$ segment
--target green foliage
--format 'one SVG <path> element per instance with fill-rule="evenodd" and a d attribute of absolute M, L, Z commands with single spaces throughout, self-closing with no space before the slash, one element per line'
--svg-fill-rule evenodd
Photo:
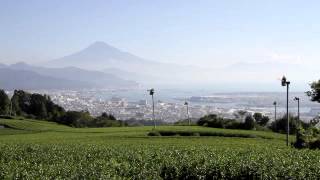
<path fill-rule="evenodd" d="M 319 115 L 314 118 L 310 120 L 309 124 L 311 127 L 315 126 L 320 123 L 320 116 Z"/>
<path fill-rule="evenodd" d="M 7 95 L 4 90 L 0 90 L 0 115 L 7 115 L 9 114 L 10 102 L 10 101 Z"/>
<path fill-rule="evenodd" d="M 47 102 L 47 100 L 46 96 L 43 96 L 39 94 L 32 94 L 30 99 L 30 103 L 29 110 L 28 109 L 29 114 L 32 114 L 37 117 L 41 119 L 47 118 L 48 115 L 46 106 Z"/>
<path fill-rule="evenodd" d="M 90 124 L 93 119 L 90 115 L 90 113 L 86 111 L 67 111 L 59 120 L 58 122 L 62 124 L 63 124 L 75 127 L 87 127 L 89 123 Z"/>
<path fill-rule="evenodd" d="M 249 116 L 246 116 L 245 121 L 243 124 L 243 129 L 251 130 L 252 129 L 255 127 L 255 120 L 251 115 L 247 115 Z"/>
<path fill-rule="evenodd" d="M 22 116 L 25 115 L 29 113 L 29 108 L 30 104 L 31 94 L 28 93 L 24 91 L 20 90 L 15 90 L 11 100 L 12 101 L 12 105 L 13 111 L 16 115 Z"/>
<path fill-rule="evenodd" d="M 307 126 L 303 124 L 299 128 L 299 132 L 298 130 L 296 141 L 293 145 L 297 148 L 305 148 L 316 149 L 320 149 L 320 131 L 319 127 L 314 127 L 318 125 L 319 125 L 320 119 L 318 115 L 317 117 L 316 117 L 310 121 L 309 125 Z M 306 92 L 307 94 L 311 99 L 311 101 L 315 101 L 320 103 L 320 80 L 316 81 L 315 81 L 310 85 L 311 89 L 310 91 Z"/>
<path fill-rule="evenodd" d="M 197 123 L 200 126 L 212 127 L 217 128 L 236 129 L 240 129 L 240 122 L 239 122 L 235 120 L 222 118 L 215 114 L 208 114 L 210 115 L 205 115 L 205 116 L 200 118 Z"/>
<path fill-rule="evenodd" d="M 100 116 L 96 118 L 92 117 L 89 112 L 83 111 L 71 111 L 65 112 L 64 108 L 52 102 L 49 96 L 45 95 L 37 94 L 32 94 L 25 92 L 21 90 L 15 90 L 12 99 L 12 103 L 15 114 L 26 117 L 32 119 L 39 119 L 52 121 L 71 126 L 76 127 L 117 127 L 126 126 L 127 124 L 121 121 L 117 121 L 115 117 L 111 115 L 104 113 Z"/>
<path fill-rule="evenodd" d="M 200 126 L 212 127 L 216 128 L 235 129 L 248 129 L 246 130 L 253 129 L 255 126 L 255 122 L 252 116 L 248 115 L 245 117 L 245 121 L 244 122 L 240 122 L 240 120 L 229 119 L 220 117 L 218 115 L 214 114 L 210 114 L 208 115 L 203 116 L 205 117 L 201 117 L 197 123 Z"/>
<path fill-rule="evenodd" d="M 254 113 L 253 117 L 254 117 L 256 123 L 261 126 L 266 126 L 269 121 L 270 120 L 268 116 L 265 116 L 260 113 Z"/>
<path fill-rule="evenodd" d="M 235 111 L 233 114 L 235 118 L 241 122 L 242 121 L 250 114 L 245 110 L 237 110 L 239 111 Z"/>
<path fill-rule="evenodd" d="M 307 95 L 311 98 L 311 101 L 315 101 L 320 103 L 320 80 L 316 81 L 312 82 L 310 86 L 311 90 L 307 92 L 306 91 Z"/>
<path fill-rule="evenodd" d="M 296 143 L 295 141 L 294 145 L 297 148 L 305 148 L 316 149 L 320 149 L 320 129 L 313 127 L 311 127 L 307 129 L 306 130 L 302 128 L 298 131 Z"/>
<path fill-rule="evenodd" d="M 254 138 L 259 137 L 253 134 L 236 133 L 224 132 L 205 131 L 173 131 L 163 130 L 159 131 L 152 131 L 147 135 L 152 136 L 210 136 L 229 137 L 233 137 L 250 138 Z M 261 138 L 269 138 L 267 137 L 261 136 Z"/>
<path fill-rule="evenodd" d="M 139 119 L 131 118 L 127 120 L 125 120 L 125 123 L 129 126 L 153 126 L 154 124 L 153 120 Z M 172 123 L 169 123 L 163 120 L 156 120 L 156 124 L 159 125 L 168 125 Z"/>
<path fill-rule="evenodd" d="M 114 116 L 106 114 L 107 113 L 102 113 L 102 115 L 95 118 L 91 116 L 89 112 L 85 111 L 67 111 L 58 121 L 58 123 L 63 124 L 74 127 L 118 127 L 127 126 L 126 122 L 116 120 Z"/>
<path fill-rule="evenodd" d="M 259 120 L 260 122 L 263 116 L 261 113 L 257 113 L 257 112 L 253 114 L 253 118 L 255 119 L 258 124 Z"/>
<path fill-rule="evenodd" d="M 0 119 L 0 125 L 2 124 L 15 129 L 39 132 L 39 131 L 44 132 L 44 131 L 55 132 L 67 132 L 70 136 L 70 133 L 80 132 L 86 136 L 92 133 L 100 136 L 99 133 L 104 133 L 106 132 L 119 135 L 124 135 L 133 134 L 139 136 L 145 136 L 150 130 L 152 128 L 147 126 L 143 127 L 124 127 L 102 128 L 73 128 L 69 126 L 62 125 L 54 122 L 25 119 L 21 120 L 15 119 L 5 120 L 7 119 Z M 194 132 L 204 132 L 202 133 L 211 132 L 225 134 L 244 134 L 246 135 L 251 134 L 261 138 L 270 139 L 274 139 L 285 140 L 285 136 L 281 134 L 271 132 L 261 131 L 242 130 L 234 129 L 207 128 L 206 127 L 196 126 L 157 126 L 156 131 L 186 131 L 186 130 Z M 78 134 L 76 138 L 80 137 Z"/>
<path fill-rule="evenodd" d="M 319 172 L 318 160 L 319 152 L 303 152 L 280 149 L 273 150 L 269 148 L 236 148 L 237 151 L 233 150 L 233 146 L 217 148 L 205 147 L 207 146 L 195 148 L 194 146 L 178 147 L 163 146 L 129 145 L 125 148 L 120 145 L 114 145 L 110 147 L 106 145 L 79 145 L 75 144 L 53 145 L 21 144 L 23 145 L 0 145 L 1 152 L 0 159 L 10 163 L 5 163 L 1 164 L 0 179 L 35 179 L 38 177 L 45 179 L 316 179 Z"/>
<path fill-rule="evenodd" d="M 148 133 L 148 136 L 161 136 L 161 133 L 158 131 L 152 131 Z"/>
<path fill-rule="evenodd" d="M 285 114 L 281 119 L 277 119 L 277 120 L 272 122 L 270 128 L 272 131 L 280 133 L 286 133 L 287 131 L 287 117 Z M 300 120 L 297 119 L 299 118 L 292 116 L 290 113 L 289 116 L 289 122 L 290 134 L 296 134 L 298 128 L 301 127 L 306 128 L 310 125 Z"/>
<path fill-rule="evenodd" d="M 54 121 L 58 121 L 58 120 L 65 112 L 65 110 L 61 107 L 57 105 L 52 102 L 49 96 L 45 95 L 35 94 L 31 94 L 21 90 L 15 90 L 13 96 L 11 100 L 12 102 L 13 110 L 15 114 L 32 118 L 43 119 Z"/>
<path fill-rule="evenodd" d="M 92 127 L 119 127 L 126 126 L 128 125 L 124 122 L 119 120 L 115 120 L 117 119 L 112 115 L 108 115 L 107 113 L 102 113 L 102 115 L 93 119 L 93 121 L 87 126 Z"/>
<path fill-rule="evenodd" d="M 320 151 L 304 150 L 298 150 L 286 147 L 285 142 L 285 136 L 277 133 L 240 130 L 219 129 L 194 126 L 158 126 L 156 131 L 183 131 L 219 133 L 218 132 L 263 135 L 274 138 L 270 139 L 231 137 L 193 137 L 189 136 L 157 137 L 146 136 L 151 129 L 150 127 L 125 127 L 103 128 L 72 128 L 51 122 L 31 120 L 0 120 L 0 124 L 6 124 L 10 127 L 25 129 L 25 134 L 23 130 L 7 131 L 0 135 L 0 179 L 50 179 L 317 179 L 320 172 L 319 162 L 320 158 Z"/>

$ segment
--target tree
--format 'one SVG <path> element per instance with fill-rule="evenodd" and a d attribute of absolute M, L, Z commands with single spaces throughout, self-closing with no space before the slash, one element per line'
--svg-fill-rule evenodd
<path fill-rule="evenodd" d="M 223 125 L 221 121 L 222 119 L 215 114 L 211 114 L 207 115 L 203 116 L 205 117 L 201 117 L 197 123 L 197 124 L 201 126 L 205 126 L 219 128 L 223 128 Z"/>
<path fill-rule="evenodd" d="M 315 117 L 316 118 L 311 119 L 309 123 L 311 127 L 312 126 L 317 126 L 320 122 L 320 116 L 319 115 Z"/>
<path fill-rule="evenodd" d="M 315 81 L 312 83 L 310 85 L 311 90 L 306 92 L 307 94 L 311 99 L 311 101 L 316 101 L 320 103 L 320 80 L 316 81 Z"/>
<path fill-rule="evenodd" d="M 100 117 L 109 119 L 110 120 L 116 120 L 116 119 L 113 115 L 109 114 L 108 114 L 105 112 L 103 112 Z"/>
<path fill-rule="evenodd" d="M 5 115 L 9 114 L 10 102 L 10 101 L 7 95 L 4 90 L 0 90 L 0 115 Z"/>
<path fill-rule="evenodd" d="M 261 126 L 266 126 L 266 125 L 269 121 L 270 120 L 268 116 L 265 116 L 260 113 L 254 113 L 254 114 L 253 116 L 257 124 Z"/>
<path fill-rule="evenodd" d="M 79 111 L 81 112 L 75 111 L 67 111 L 59 120 L 58 122 L 62 124 L 63 124 L 75 127 L 88 127 L 88 123 L 89 125 L 93 119 L 90 115 L 90 113 L 86 111 Z"/>
<path fill-rule="evenodd" d="M 20 90 L 16 90 L 15 89 L 14 94 L 11 100 L 12 102 L 12 108 L 15 113 L 15 114 L 20 115 L 24 115 L 29 114 L 29 110 L 30 104 L 31 94 L 28 93 L 24 91 Z"/>
<path fill-rule="evenodd" d="M 30 101 L 29 112 L 27 112 L 37 117 L 38 118 L 43 119 L 48 118 L 48 114 L 46 106 L 47 100 L 46 96 L 43 96 L 39 94 L 32 94 L 30 98 Z"/>
<path fill-rule="evenodd" d="M 59 121 L 59 120 L 65 113 L 65 109 L 62 107 L 56 104 L 54 104 L 51 100 L 46 103 L 46 104 L 48 120 L 55 121 L 55 122 Z"/>
<path fill-rule="evenodd" d="M 127 124 L 125 122 L 117 120 L 116 119 L 113 115 L 110 115 L 104 112 L 104 113 L 101 114 L 101 116 L 96 117 L 89 126 L 94 127 L 117 127 L 126 126 Z"/>
<path fill-rule="evenodd" d="M 12 104 L 12 108 L 15 113 L 15 114 L 23 116 L 30 116 L 35 118 L 49 120 L 54 121 L 58 121 L 65 113 L 65 109 L 60 106 L 52 102 L 49 96 L 45 95 L 37 94 L 30 94 L 24 91 L 20 90 L 15 90 L 13 96 L 11 100 Z"/>
<path fill-rule="evenodd" d="M 320 149 L 320 131 L 318 127 L 320 120 L 319 116 L 318 116 L 311 120 L 309 124 L 303 123 L 301 120 L 300 123 L 301 123 L 299 127 L 297 135 L 297 139 L 294 145 L 297 148 L 305 148 L 316 149 L 316 148 Z M 320 80 L 316 81 L 314 81 L 310 86 L 311 90 L 306 92 L 306 93 L 311 99 L 311 101 L 314 101 L 320 103 Z"/>
<path fill-rule="evenodd" d="M 295 143 L 294 142 L 294 147 L 299 148 L 299 149 L 302 148 L 319 149 L 320 149 L 320 129 L 313 127 L 311 127 L 307 129 L 300 129 L 297 134 L 297 139 Z"/>
<path fill-rule="evenodd" d="M 208 114 L 210 115 L 205 115 L 205 116 L 200 118 L 197 123 L 200 126 L 204 126 L 218 128 L 235 129 L 241 129 L 243 124 L 238 121 L 233 119 L 227 119 L 219 116 L 215 114 Z"/>
<path fill-rule="evenodd" d="M 241 122 L 243 122 L 246 117 L 248 114 L 248 112 L 244 110 L 239 110 L 233 113 L 233 114 L 235 117 L 237 119 Z"/>
<path fill-rule="evenodd" d="M 281 119 L 277 119 L 277 120 L 272 122 L 270 127 L 274 132 L 285 133 L 286 133 L 287 125 L 287 117 L 285 114 Z M 292 116 L 290 113 L 289 115 L 289 122 L 290 134 L 295 134 L 297 131 L 299 127 L 298 128 L 298 124 L 300 127 L 306 128 L 310 127 L 308 126 L 310 125 L 300 120 L 297 119 L 299 118 Z"/>
<path fill-rule="evenodd" d="M 261 120 L 258 124 L 262 126 L 266 126 L 270 120 L 271 119 L 267 116 L 263 116 Z"/>
<path fill-rule="evenodd" d="M 263 116 L 261 113 L 257 113 L 257 112 L 253 114 L 253 117 L 258 124 L 260 124 L 258 123 L 262 120 Z"/>
<path fill-rule="evenodd" d="M 247 115 L 249 116 L 246 116 L 245 121 L 243 125 L 243 128 L 249 130 L 254 129 L 255 125 L 255 121 L 253 117 L 251 115 Z"/>

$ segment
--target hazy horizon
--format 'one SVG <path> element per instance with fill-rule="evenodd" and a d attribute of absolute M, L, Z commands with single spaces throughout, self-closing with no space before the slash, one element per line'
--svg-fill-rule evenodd
<path fill-rule="evenodd" d="M 292 83 L 293 91 L 306 91 L 310 82 L 317 80 L 320 74 L 318 70 L 320 54 L 317 49 L 319 40 L 320 26 L 317 22 L 320 13 L 316 8 L 320 3 L 316 1 L 305 3 L 294 1 L 270 1 L 266 2 L 248 1 L 241 2 L 237 1 L 136 1 L 43 1 L 35 0 L 27 1 L 5 0 L 0 2 L 0 22 L 3 28 L 0 37 L 0 63 L 11 64 L 22 62 L 38 66 L 55 59 L 62 59 L 67 56 L 80 52 L 97 41 L 104 42 L 122 52 L 129 53 L 149 62 L 176 64 L 177 73 L 178 77 L 171 82 L 166 78 L 160 79 L 157 75 L 164 76 L 167 68 L 164 64 L 161 70 L 155 72 L 149 65 L 143 68 L 139 65 L 131 63 L 127 68 L 119 69 L 120 64 L 109 67 L 110 61 L 95 66 L 107 68 L 118 68 L 119 72 L 137 73 L 141 69 L 151 69 L 148 73 L 140 74 L 135 78 L 129 79 L 151 87 L 150 79 L 143 83 L 142 77 L 147 77 L 154 71 L 154 80 L 158 80 L 162 86 L 166 81 L 168 87 L 173 85 L 182 86 L 204 85 L 208 88 L 221 85 L 226 87 L 221 90 L 226 90 L 229 86 L 236 90 L 242 91 L 246 89 L 257 91 L 282 91 L 278 78 L 285 74 Z M 67 65 L 90 70 L 106 71 L 104 69 L 86 68 L 83 63 Z M 122 77 L 119 73 L 114 75 L 127 79 L 131 74 Z M 127 62 L 132 60 L 127 58 Z"/>

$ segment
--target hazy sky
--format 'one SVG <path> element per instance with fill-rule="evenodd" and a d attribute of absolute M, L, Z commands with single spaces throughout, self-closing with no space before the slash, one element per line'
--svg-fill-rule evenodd
<path fill-rule="evenodd" d="M 222 66 L 240 62 L 276 62 L 296 64 L 304 62 L 314 65 L 319 65 L 320 53 L 319 49 L 320 45 L 320 1 L 269 0 L 265 1 L 254 0 L 250 1 L 242 0 L 151 0 L 57 0 L 0 0 L 0 62 L 9 63 L 17 61 L 24 61 L 31 62 L 48 60 L 66 55 L 81 49 L 96 41 L 104 41 L 109 44 L 147 59 L 165 62 L 181 63 L 202 66 Z"/>

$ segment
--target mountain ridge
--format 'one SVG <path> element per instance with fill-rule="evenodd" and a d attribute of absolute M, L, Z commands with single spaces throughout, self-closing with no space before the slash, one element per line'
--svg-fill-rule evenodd
<path fill-rule="evenodd" d="M 9 68 L 0 68 L 0 80 L 1 88 L 8 90 L 21 89 L 33 90 L 38 89 L 78 89 L 94 87 L 90 84 L 85 82 L 74 81 L 57 78 L 46 76 L 44 76 L 34 72 L 25 70 L 17 70 Z"/>
<path fill-rule="evenodd" d="M 85 70 L 78 68 L 74 67 L 54 68 L 50 68 L 30 65 L 24 62 L 21 62 L 13 64 L 4 66 L 0 69 L 14 70 L 18 76 L 20 71 L 22 74 L 27 73 L 28 75 L 32 74 L 33 79 L 35 77 L 42 80 L 47 79 L 46 81 L 51 81 L 56 82 L 55 79 L 58 79 L 63 82 L 68 81 L 79 84 L 75 88 L 118 88 L 137 87 L 139 84 L 133 81 L 125 80 L 111 74 L 106 73 L 97 71 L 93 71 Z M 46 82 L 39 81 L 39 87 L 42 87 L 42 83 L 46 84 Z M 9 81 L 11 78 L 11 76 L 7 76 Z M 62 87 L 58 84 L 56 84 L 57 87 Z M 7 73 L 11 74 L 11 71 Z M 65 86 L 68 87 L 70 86 Z"/>
<path fill-rule="evenodd" d="M 81 50 L 64 57 L 52 60 L 47 63 L 46 66 L 53 67 L 63 67 L 72 66 L 84 69 L 91 70 L 99 71 L 108 72 L 108 69 L 117 69 L 121 72 L 126 72 L 124 73 L 120 73 L 116 72 L 116 75 L 124 79 L 137 81 L 141 84 L 174 84 L 186 82 L 190 81 L 190 74 L 195 73 L 198 68 L 189 66 L 166 63 L 159 62 L 145 59 L 130 53 L 126 52 L 100 41 L 98 41 Z M 189 78 L 187 77 L 189 74 Z"/>

